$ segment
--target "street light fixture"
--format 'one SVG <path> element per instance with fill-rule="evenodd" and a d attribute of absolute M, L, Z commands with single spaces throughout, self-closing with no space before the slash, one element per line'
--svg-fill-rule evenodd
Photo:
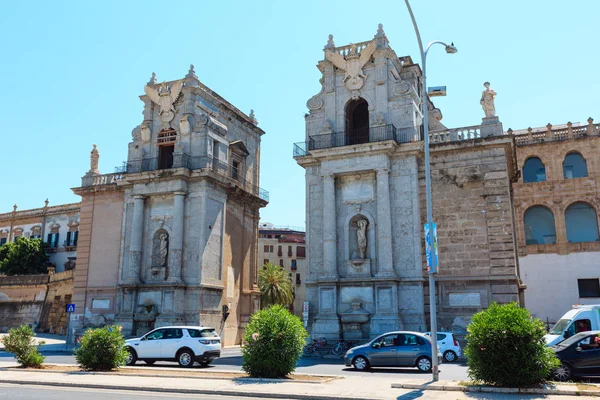
<path fill-rule="evenodd" d="M 441 41 L 431 41 L 424 50 L 417 24 L 408 0 L 405 0 L 416 34 L 421 55 L 422 73 L 421 111 L 423 116 L 425 172 L 426 188 L 427 229 L 429 233 L 432 247 L 434 244 L 434 234 L 432 212 L 431 178 L 430 169 L 429 131 L 428 122 L 428 101 L 426 81 L 426 60 L 427 54 L 432 45 L 437 44 L 443 45 L 448 54 L 455 54 L 457 50 L 453 43 L 449 45 Z M 439 381 L 439 371 L 437 337 L 436 294 L 435 281 L 435 276 L 438 272 L 437 259 L 432 248 L 431 262 L 428 269 L 429 281 L 431 338 L 432 348 L 432 381 Z"/>

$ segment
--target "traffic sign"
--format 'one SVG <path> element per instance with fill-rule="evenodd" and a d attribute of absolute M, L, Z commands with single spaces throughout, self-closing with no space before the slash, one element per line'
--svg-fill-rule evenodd
<path fill-rule="evenodd" d="M 428 270 L 431 273 L 438 273 L 438 250 L 437 231 L 437 227 L 435 223 L 432 223 L 432 234 L 430 234 L 429 228 L 429 224 L 426 223 L 424 226 L 425 239 L 426 251 L 426 255 Z"/>
<path fill-rule="evenodd" d="M 75 312 L 75 304 L 70 303 L 66 305 L 66 311 L 67 313 L 71 313 Z"/>

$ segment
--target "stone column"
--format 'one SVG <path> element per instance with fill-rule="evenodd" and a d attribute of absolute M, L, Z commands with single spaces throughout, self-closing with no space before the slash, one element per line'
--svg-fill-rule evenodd
<path fill-rule="evenodd" d="M 393 265 L 392 240 L 392 233 L 391 222 L 392 216 L 391 212 L 389 186 L 389 169 L 377 169 L 377 220 L 376 224 L 377 228 L 377 267 L 376 277 L 390 277 L 395 276 Z"/>
<path fill-rule="evenodd" d="M 185 201 L 186 192 L 175 192 L 174 195 L 172 233 L 169 245 L 169 277 L 168 275 L 169 281 L 177 282 L 181 282 L 183 241 L 184 227 Z"/>
<path fill-rule="evenodd" d="M 338 277 L 336 255 L 337 250 L 336 229 L 336 215 L 335 192 L 335 174 L 329 174 L 323 177 L 324 181 L 323 196 L 323 264 L 322 279 L 336 280 Z"/>
<path fill-rule="evenodd" d="M 143 231 L 144 200 L 144 196 L 136 195 L 134 198 L 134 203 L 133 218 L 131 232 L 129 254 L 129 277 L 135 281 L 139 281 L 141 276 L 141 257 L 142 253 Z"/>

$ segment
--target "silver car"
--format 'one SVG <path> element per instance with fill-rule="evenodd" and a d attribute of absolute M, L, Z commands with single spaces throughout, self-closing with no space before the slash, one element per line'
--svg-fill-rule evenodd
<path fill-rule="evenodd" d="M 432 367 L 431 346 L 430 338 L 418 332 L 404 331 L 397 331 L 383 334 L 366 344 L 349 349 L 344 358 L 346 366 L 352 366 L 359 371 L 366 370 L 371 367 L 416 367 L 423 372 L 430 372 Z M 438 362 L 442 363 L 442 355 L 438 352 Z"/>

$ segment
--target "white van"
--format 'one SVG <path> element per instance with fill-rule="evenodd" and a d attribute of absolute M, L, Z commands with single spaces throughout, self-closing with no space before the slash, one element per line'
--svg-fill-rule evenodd
<path fill-rule="evenodd" d="M 545 337 L 546 342 L 549 347 L 557 344 L 579 332 L 594 330 L 600 330 L 600 305 L 575 305 L 572 309 L 562 316 L 560 320 L 556 323 L 549 333 Z"/>

